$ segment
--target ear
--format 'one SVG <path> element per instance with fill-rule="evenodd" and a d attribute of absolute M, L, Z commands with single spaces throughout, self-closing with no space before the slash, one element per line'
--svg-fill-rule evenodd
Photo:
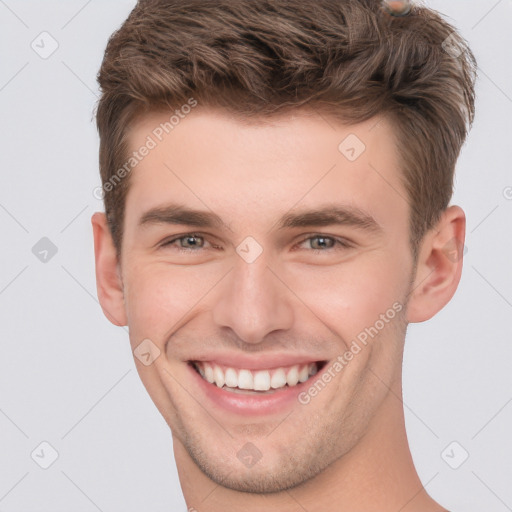
<path fill-rule="evenodd" d="M 123 326 L 127 324 L 127 320 L 125 311 L 123 287 L 116 250 L 113 241 L 110 231 L 107 224 L 106 215 L 100 212 L 97 212 L 92 215 L 91 221 L 93 229 L 96 272 L 97 293 L 103 312 L 110 322 L 118 326 Z"/>
<path fill-rule="evenodd" d="M 444 211 L 436 226 L 426 234 L 419 248 L 417 265 L 414 282 L 411 289 L 407 312 L 407 318 L 409 322 L 420 322 L 430 319 L 450 301 L 456 291 L 461 276 L 463 261 L 466 221 L 464 212 L 459 206 L 451 206 Z"/>

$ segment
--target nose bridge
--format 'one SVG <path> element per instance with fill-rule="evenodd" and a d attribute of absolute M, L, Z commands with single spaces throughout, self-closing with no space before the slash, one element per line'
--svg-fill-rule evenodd
<path fill-rule="evenodd" d="M 290 293 L 284 284 L 269 267 L 267 255 L 263 253 L 251 262 L 247 261 L 241 256 L 235 256 L 234 267 L 228 276 L 219 292 L 218 298 L 213 309 L 213 319 L 219 327 L 230 327 L 243 342 L 250 343 L 257 343 L 262 341 L 268 333 L 280 329 L 288 330 L 292 325 L 293 321 L 292 305 L 290 301 Z"/>

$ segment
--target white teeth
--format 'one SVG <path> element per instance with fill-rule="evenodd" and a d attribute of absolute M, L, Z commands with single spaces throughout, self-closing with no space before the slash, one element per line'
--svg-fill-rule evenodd
<path fill-rule="evenodd" d="M 292 366 L 294 367 L 290 368 L 287 374 L 287 382 L 289 386 L 293 386 L 297 384 L 299 380 L 299 377 L 298 366 Z"/>
<path fill-rule="evenodd" d="M 241 389 L 254 389 L 253 376 L 251 372 L 251 371 L 243 369 L 239 371 L 238 383 L 238 387 Z"/>
<path fill-rule="evenodd" d="M 309 377 L 316 374 L 318 370 L 316 363 L 311 363 L 304 365 L 295 365 L 290 367 L 265 370 L 252 371 L 247 369 L 223 368 L 216 364 L 213 365 L 207 362 L 199 362 L 194 365 L 204 379 L 220 388 L 228 388 L 231 390 L 243 390 L 266 391 L 283 388 L 287 385 L 291 387 L 303 382 L 307 381 Z"/>
<path fill-rule="evenodd" d="M 274 389 L 280 388 L 285 386 L 287 382 L 286 379 L 286 375 L 284 369 L 280 368 L 274 372 L 271 378 L 270 386 Z"/>
<path fill-rule="evenodd" d="M 227 387 L 229 387 L 233 388 L 238 387 L 238 379 L 237 372 L 232 368 L 228 368 L 225 373 L 225 383 Z"/>
<path fill-rule="evenodd" d="M 302 367 L 298 375 L 298 381 L 301 382 L 301 383 L 306 381 L 309 377 L 308 365 L 307 367 L 307 365 L 303 367 Z"/>
<path fill-rule="evenodd" d="M 205 373 L 205 377 L 206 379 L 209 383 L 213 383 L 214 381 L 214 374 L 213 369 L 211 366 L 207 365 L 206 364 L 204 369 Z"/>
<path fill-rule="evenodd" d="M 224 373 L 220 367 L 216 365 L 213 370 L 214 377 L 216 385 L 220 388 L 224 386 L 225 380 Z"/>
<path fill-rule="evenodd" d="M 254 389 L 260 391 L 266 391 L 270 389 L 270 375 L 268 371 L 259 371 L 254 374 Z"/>

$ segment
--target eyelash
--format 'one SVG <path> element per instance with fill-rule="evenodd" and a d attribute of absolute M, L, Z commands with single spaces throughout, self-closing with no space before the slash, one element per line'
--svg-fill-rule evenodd
<path fill-rule="evenodd" d="M 336 249 L 336 245 L 341 246 L 337 249 L 348 249 L 354 247 L 351 243 L 345 239 L 321 234 L 315 234 L 307 237 L 298 242 L 297 245 L 300 245 L 309 240 L 317 239 L 319 238 L 332 240 L 336 243 L 332 247 L 328 247 L 324 249 L 309 249 L 312 251 L 317 253 L 322 252 L 326 252 Z M 198 233 L 189 233 L 172 238 L 162 243 L 160 247 L 168 247 L 178 241 L 188 238 L 200 238 L 205 239 L 205 237 Z M 194 252 L 198 252 L 202 247 L 198 249 L 179 247 L 177 247 L 178 251 L 187 253 Z M 213 245 L 214 248 L 218 248 L 218 246 Z"/>

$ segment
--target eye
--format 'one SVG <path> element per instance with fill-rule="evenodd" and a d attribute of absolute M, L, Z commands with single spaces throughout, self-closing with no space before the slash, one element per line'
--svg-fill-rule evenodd
<path fill-rule="evenodd" d="M 187 233 L 187 234 L 178 236 L 166 241 L 161 244 L 161 247 L 168 247 L 176 245 L 177 249 L 183 251 L 196 251 L 203 248 L 206 241 L 204 237 L 198 234 L 194 233 Z M 177 246 L 175 242 L 179 242 Z"/>
<path fill-rule="evenodd" d="M 159 246 L 163 248 L 175 248 L 179 251 L 184 252 L 199 252 L 200 249 L 208 248 L 208 243 L 214 248 L 219 248 L 207 241 L 205 237 L 197 233 L 186 233 L 164 241 Z M 315 252 L 329 252 L 333 250 L 341 250 L 353 247 L 353 245 L 346 239 L 329 236 L 322 234 L 315 234 L 304 239 L 296 245 L 301 246 L 309 241 L 309 247 L 304 247 Z"/>
<path fill-rule="evenodd" d="M 321 234 L 317 234 L 304 239 L 298 244 L 301 245 L 306 242 L 310 242 L 310 247 L 313 251 L 318 252 L 327 252 L 327 251 L 335 248 L 340 249 L 345 249 L 353 247 L 347 240 L 340 238 L 333 237 Z M 316 240 L 318 243 L 314 244 Z"/>

